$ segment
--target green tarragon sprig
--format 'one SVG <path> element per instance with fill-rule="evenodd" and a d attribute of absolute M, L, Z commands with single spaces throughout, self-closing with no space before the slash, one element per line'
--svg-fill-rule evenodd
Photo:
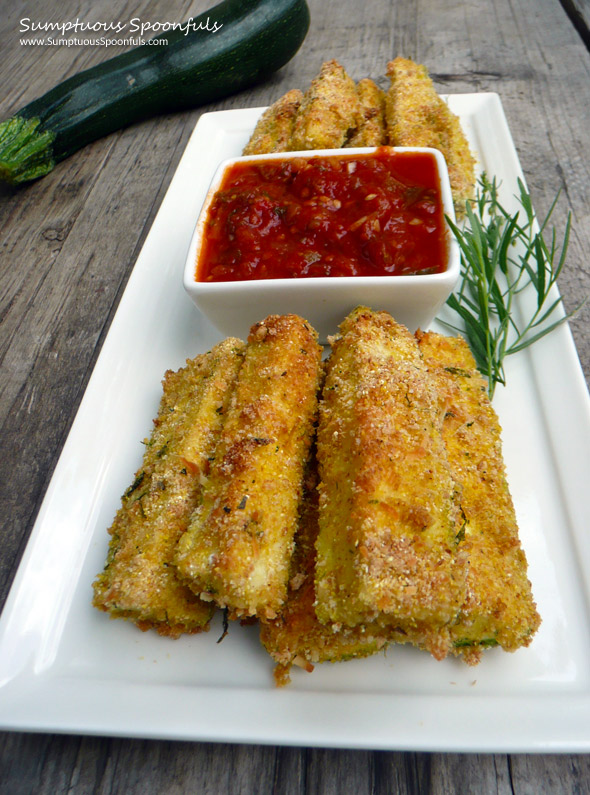
<path fill-rule="evenodd" d="M 504 360 L 506 356 L 516 353 L 531 345 L 571 317 L 580 307 L 551 321 L 550 317 L 561 304 L 561 297 L 552 297 L 550 293 L 564 266 L 571 228 L 571 212 L 568 216 L 561 245 L 557 244 L 555 228 L 546 241 L 548 223 L 557 202 L 557 195 L 542 224 L 537 225 L 530 196 L 522 181 L 518 180 L 520 208 L 513 214 L 504 209 L 498 198 L 498 187 L 495 177 L 491 182 L 485 174 L 479 179 L 476 199 L 466 204 L 466 222 L 463 229 L 447 218 L 461 251 L 461 279 L 459 288 L 446 303 L 463 321 L 464 327 L 460 328 L 442 319 L 444 324 L 464 334 L 470 346 L 478 368 L 488 378 L 488 392 L 491 399 L 498 383 L 505 384 Z M 535 295 L 528 318 L 518 322 L 514 312 L 514 298 L 526 288 L 534 290 Z"/>

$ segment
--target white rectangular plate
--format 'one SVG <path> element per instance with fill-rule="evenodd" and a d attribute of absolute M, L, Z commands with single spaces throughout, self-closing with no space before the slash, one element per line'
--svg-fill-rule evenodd
<path fill-rule="evenodd" d="M 590 400 L 567 325 L 509 363 L 507 388 L 498 390 L 495 402 L 504 430 L 504 453 L 534 591 L 544 623 L 530 647 L 513 654 L 491 649 L 476 669 L 455 660 L 437 662 L 413 648 L 397 647 L 366 660 L 317 666 L 312 675 L 295 669 L 290 687 L 274 688 L 271 661 L 259 644 L 255 627 L 230 626 L 229 636 L 219 645 L 220 624 L 205 634 L 171 640 L 137 630 L 131 623 L 111 620 L 91 607 L 91 583 L 105 562 L 107 529 L 142 455 L 141 440 L 150 433 L 159 400 L 162 374 L 218 341 L 218 335 L 193 306 L 182 287 L 183 264 L 196 217 L 217 163 L 241 151 L 261 109 L 208 113 L 200 119 L 135 266 L 50 485 L 4 611 L 0 627 L 0 727 L 17 730 L 72 732 L 157 738 L 382 749 L 478 751 L 589 751 L 590 747 L 590 651 L 588 598 L 590 570 Z M 495 94 L 450 96 L 451 107 L 460 115 L 483 169 L 502 180 L 502 197 L 509 205 L 521 170 L 499 100 Z"/>

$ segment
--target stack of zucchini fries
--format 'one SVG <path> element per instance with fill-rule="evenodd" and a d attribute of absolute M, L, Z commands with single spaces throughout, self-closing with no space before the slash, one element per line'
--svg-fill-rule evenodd
<path fill-rule="evenodd" d="M 452 653 L 475 665 L 490 645 L 512 651 L 529 644 L 540 622 L 532 594 L 503 463 L 499 423 L 467 345 L 462 339 L 409 331 L 384 312 L 358 307 L 343 321 L 326 363 L 322 361 L 316 333 L 304 319 L 292 315 L 270 316 L 253 327 L 246 343 L 230 338 L 165 378 L 160 410 L 140 468 L 113 523 L 106 567 L 94 582 L 94 606 L 170 637 L 206 629 L 216 606 L 230 619 L 259 620 L 261 642 L 274 660 L 277 684 L 288 683 L 293 664 L 310 671 L 316 663 L 368 656 L 394 643 L 409 643 L 440 660 Z"/>

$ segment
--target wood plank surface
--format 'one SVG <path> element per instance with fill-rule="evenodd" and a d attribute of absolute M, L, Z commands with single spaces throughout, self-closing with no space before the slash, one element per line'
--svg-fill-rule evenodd
<path fill-rule="evenodd" d="M 96 142 L 61 164 L 47 177 L 22 189 L 0 188 L 0 355 L 2 364 L 0 383 L 0 514 L 2 518 L 2 551 L 0 555 L 0 605 L 4 603 L 51 475 L 130 273 L 197 119 L 204 111 L 267 105 L 291 87 L 305 88 L 326 58 L 339 58 L 356 80 L 368 75 L 382 82 L 386 62 L 398 53 L 426 64 L 442 94 L 492 90 L 500 94 L 535 206 L 541 216 L 561 189 L 555 223 L 562 223 L 568 210 L 573 214 L 573 231 L 567 267 L 559 283 L 567 309 L 575 307 L 590 290 L 590 54 L 558 0 L 372 0 L 361 5 L 354 0 L 310 0 L 312 24 L 302 49 L 292 61 L 264 84 L 205 107 L 152 119 Z M 425 754 L 166 742 L 5 732 L 0 745 L 0 791 L 14 795 L 70 793 L 310 793 L 544 793 L 590 793 L 590 757 L 583 755 Z M 108 0 L 48 0 L 43 4 L 1 2 L 0 26 L 0 119 L 67 77 L 116 53 L 114 48 L 20 45 L 19 22 L 24 16 L 39 21 L 142 19 L 181 21 L 213 5 L 203 0 L 126 0 L 116 9 Z M 590 377 L 590 302 L 578 314 L 571 327 L 587 381 Z"/>

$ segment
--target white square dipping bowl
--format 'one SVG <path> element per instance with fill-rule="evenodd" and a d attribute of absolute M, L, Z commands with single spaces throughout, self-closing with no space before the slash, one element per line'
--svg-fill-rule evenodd
<path fill-rule="evenodd" d="M 245 338 L 253 324 L 272 314 L 296 314 L 306 319 L 318 332 L 321 341 L 325 342 L 328 336 L 337 333 L 339 325 L 349 312 L 360 304 L 375 310 L 385 310 L 411 330 L 428 328 L 457 283 L 460 272 L 459 246 L 446 224 L 446 266 L 443 272 L 431 274 L 405 275 L 311 277 L 224 281 L 198 281 L 196 277 L 197 264 L 206 231 L 209 208 L 227 170 L 237 162 L 258 161 L 281 159 L 366 155 L 376 152 L 376 148 L 350 148 L 335 150 L 320 150 L 237 157 L 221 163 L 212 181 L 193 233 L 184 271 L 184 287 L 197 307 L 223 335 Z M 430 152 L 436 161 L 444 214 L 454 220 L 454 211 L 447 167 L 443 155 L 435 148 L 393 147 L 395 152 Z"/>

